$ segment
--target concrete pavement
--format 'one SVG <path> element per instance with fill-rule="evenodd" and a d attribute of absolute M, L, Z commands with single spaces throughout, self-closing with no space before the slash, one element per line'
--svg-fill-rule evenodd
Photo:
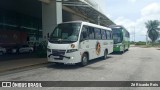
<path fill-rule="evenodd" d="M 128 51 L 122 55 L 118 54 L 113 54 L 108 56 L 108 59 L 104 60 L 99 59 L 92 61 L 91 61 L 89 65 L 85 67 L 71 66 L 57 66 L 53 64 L 35 69 L 13 73 L 8 74 L 1 76 L 0 75 L 0 80 L 3 81 L 160 81 L 160 50 L 156 48 L 149 48 L 131 47 L 129 51 Z M 154 88 L 150 87 L 144 88 L 123 88 L 125 87 L 119 88 L 103 88 L 105 87 L 98 88 L 94 87 L 90 88 L 79 87 L 75 88 L 56 88 L 52 87 L 54 88 L 6 88 L 3 90 L 98 90 L 148 90 L 159 90 L 160 88 Z"/>
<path fill-rule="evenodd" d="M 13 70 L 27 67 L 41 64 L 47 63 L 47 59 L 45 58 L 26 58 L 28 59 L 23 59 L 9 60 L 3 61 L 5 60 L 1 61 L 0 62 L 0 73 L 3 72 L 9 71 Z"/>

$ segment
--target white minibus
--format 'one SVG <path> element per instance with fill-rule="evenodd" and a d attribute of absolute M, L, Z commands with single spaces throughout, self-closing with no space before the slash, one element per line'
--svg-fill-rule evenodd
<path fill-rule="evenodd" d="M 78 63 L 83 66 L 87 65 L 89 60 L 92 60 L 97 58 L 102 57 L 105 59 L 107 59 L 107 55 L 113 52 L 113 42 L 112 33 L 111 29 L 106 27 L 94 24 L 88 22 L 78 21 L 73 21 L 69 22 L 65 22 L 57 25 L 50 36 L 49 41 L 48 39 L 47 53 L 47 57 L 49 62 L 54 62 L 57 64 L 61 63 L 66 64 L 76 64 Z"/>

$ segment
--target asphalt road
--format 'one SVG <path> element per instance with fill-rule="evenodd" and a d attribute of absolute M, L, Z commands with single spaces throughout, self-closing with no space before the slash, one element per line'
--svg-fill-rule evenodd
<path fill-rule="evenodd" d="M 0 77 L 0 81 L 160 81 L 160 50 L 159 50 L 155 48 L 147 48 L 131 47 L 130 50 L 121 55 L 122 54 L 112 54 L 107 57 L 109 58 L 105 60 L 99 59 L 92 61 L 91 61 L 89 65 L 85 67 L 71 66 L 57 66 L 53 64 L 37 68 L 35 68 L 19 72 L 13 73 L 15 72 L 1 76 Z M 111 88 L 103 88 L 105 87 L 98 88 L 94 87 L 90 88 L 78 87 L 74 87 L 76 88 L 4 88 L 1 90 L 55 90 L 98 90 L 96 89 L 103 90 L 159 90 L 160 88 L 146 87 L 148 88 L 124 88 L 126 87 L 118 88 L 119 87 Z"/>

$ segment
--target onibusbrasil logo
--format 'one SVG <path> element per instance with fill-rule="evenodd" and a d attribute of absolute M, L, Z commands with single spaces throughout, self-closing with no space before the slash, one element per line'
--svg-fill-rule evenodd
<path fill-rule="evenodd" d="M 97 42 L 96 47 L 96 54 L 99 55 L 101 50 L 101 46 L 99 42 Z"/>
<path fill-rule="evenodd" d="M 0 87 L 42 87 L 42 83 L 36 82 L 2 82 L 2 86 Z"/>

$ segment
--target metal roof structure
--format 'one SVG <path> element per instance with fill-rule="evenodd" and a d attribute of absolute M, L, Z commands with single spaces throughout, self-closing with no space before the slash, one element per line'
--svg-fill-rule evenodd
<path fill-rule="evenodd" d="M 80 13 L 86 17 L 90 19 L 91 19 L 90 22 L 104 26 L 117 25 L 106 16 L 99 11 L 94 8 L 94 7 L 87 3 L 82 1 L 83 0 L 62 0 L 62 2 L 63 6 L 67 6 L 66 7 L 71 9 L 79 13 Z"/>

